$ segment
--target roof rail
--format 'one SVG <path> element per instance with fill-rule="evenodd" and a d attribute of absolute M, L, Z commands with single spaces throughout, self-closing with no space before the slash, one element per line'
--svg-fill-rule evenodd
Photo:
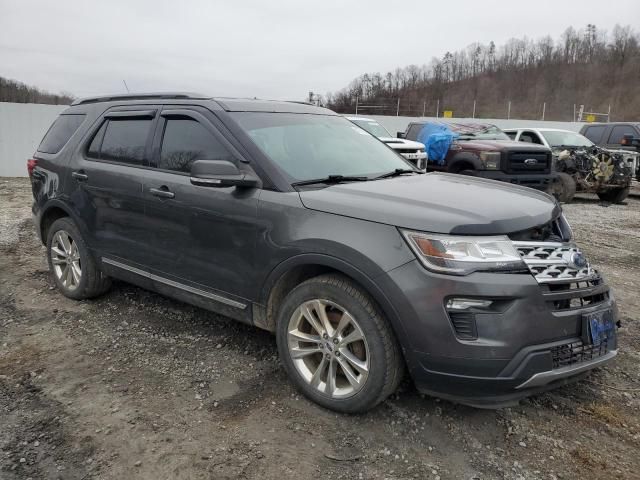
<path fill-rule="evenodd" d="M 137 93 L 125 94 L 105 95 L 83 98 L 76 100 L 71 104 L 72 106 L 92 103 L 127 100 L 142 100 L 165 99 L 205 99 L 212 98 L 209 96 L 195 93 L 183 92 L 157 92 L 155 93 Z"/>

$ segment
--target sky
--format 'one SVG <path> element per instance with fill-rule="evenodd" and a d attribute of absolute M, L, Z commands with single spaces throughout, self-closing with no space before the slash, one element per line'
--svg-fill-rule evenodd
<path fill-rule="evenodd" d="M 323 94 L 343 88 L 353 79 L 365 72 L 384 72 L 412 64 L 422 65 L 448 51 L 455 51 L 476 42 L 501 44 L 510 38 L 526 36 L 535 39 L 549 34 L 556 40 L 569 25 L 580 29 L 589 23 L 610 31 L 615 24 L 640 23 L 640 3 L 636 0 L 603 1 L 599 0 L 538 0 L 531 2 L 492 0 L 450 0 L 446 2 L 404 0 L 400 2 L 372 0 L 325 0 L 321 2 L 300 0 L 165 1 L 161 0 L 0 0 L 0 75 L 53 92 L 69 92 L 77 97 L 99 94 L 126 92 L 123 79 L 131 92 L 158 91 L 187 91 L 213 95 L 298 100 L 305 99 L 310 91 Z"/>

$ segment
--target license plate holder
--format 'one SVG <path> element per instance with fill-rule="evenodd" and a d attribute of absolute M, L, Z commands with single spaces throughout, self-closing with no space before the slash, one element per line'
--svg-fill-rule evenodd
<path fill-rule="evenodd" d="M 587 335 L 586 336 L 589 343 L 595 346 L 599 346 L 601 343 L 606 342 L 613 336 L 615 329 L 615 324 L 611 308 L 590 313 L 583 314 L 583 324 L 586 328 Z"/>

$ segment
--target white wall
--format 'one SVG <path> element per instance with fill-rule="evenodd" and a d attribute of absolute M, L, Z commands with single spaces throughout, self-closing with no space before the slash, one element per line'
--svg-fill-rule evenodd
<path fill-rule="evenodd" d="M 55 119 L 68 106 L 60 105 L 26 104 L 8 103 L 0 102 L 0 177 L 27 176 L 26 161 L 32 156 L 44 135 Z"/>
<path fill-rule="evenodd" d="M 398 131 L 404 132 L 408 124 L 415 121 L 436 120 L 444 122 L 448 121 L 453 122 L 464 122 L 487 123 L 496 125 L 501 128 L 535 127 L 542 128 L 557 128 L 575 131 L 579 131 L 581 127 L 585 123 L 573 122 L 537 121 L 527 120 L 520 120 L 465 118 L 448 119 L 429 117 L 424 117 L 380 116 L 375 115 L 359 114 L 358 116 L 375 119 L 395 136 Z M 343 114 L 346 116 L 356 116 L 352 115 Z"/>

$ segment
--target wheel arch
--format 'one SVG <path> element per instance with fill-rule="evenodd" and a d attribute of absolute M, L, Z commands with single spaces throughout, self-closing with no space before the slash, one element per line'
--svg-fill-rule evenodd
<path fill-rule="evenodd" d="M 305 254 L 289 258 L 275 267 L 264 282 L 259 301 L 260 303 L 258 310 L 254 309 L 254 324 L 269 331 L 275 331 L 275 323 L 279 306 L 289 292 L 298 285 L 309 278 L 328 273 L 335 273 L 343 275 L 353 281 L 369 294 L 379 307 L 389 322 L 401 346 L 404 345 L 405 332 L 399 319 L 398 313 L 384 292 L 369 275 L 344 260 L 325 254 Z"/>
<path fill-rule="evenodd" d="M 470 153 L 466 152 L 464 153 L 460 153 L 454 156 L 449 163 L 448 171 L 452 173 L 458 173 L 464 170 L 480 170 L 480 162 L 479 157 Z"/>

